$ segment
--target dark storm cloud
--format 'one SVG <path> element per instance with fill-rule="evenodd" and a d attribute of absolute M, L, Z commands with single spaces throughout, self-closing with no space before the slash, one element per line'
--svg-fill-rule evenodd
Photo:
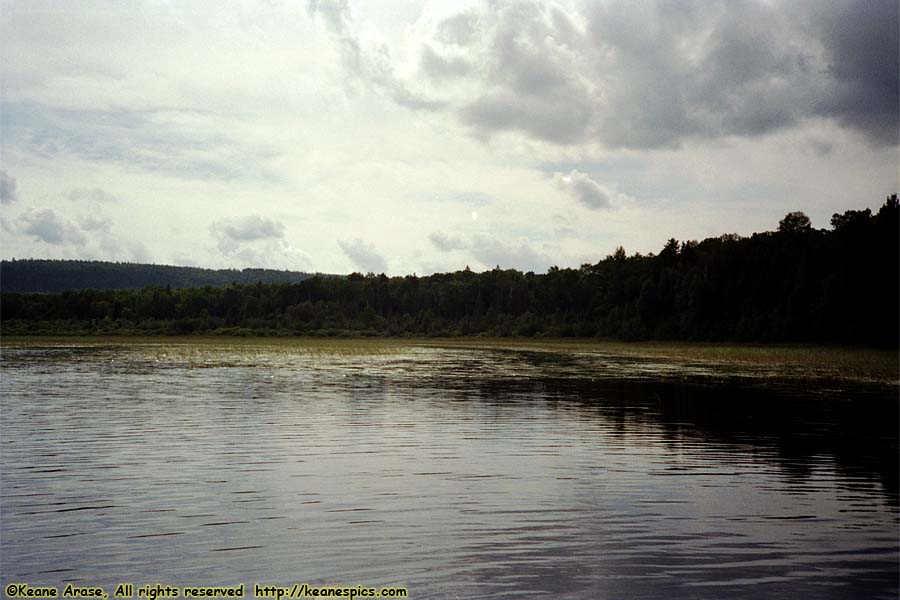
<path fill-rule="evenodd" d="M 812 5 L 814 10 L 818 9 L 813 21 L 829 58 L 828 72 L 837 84 L 831 95 L 819 104 L 819 112 L 866 133 L 870 139 L 886 144 L 897 144 L 900 133 L 900 121 L 898 115 L 900 104 L 900 35 L 897 30 L 900 19 L 900 5 L 895 1 L 870 1 L 866 2 L 821 3 Z"/>
<path fill-rule="evenodd" d="M 382 255 L 378 253 L 372 243 L 366 243 L 362 240 L 358 238 L 351 240 L 339 240 L 338 243 L 342 250 L 355 266 L 364 272 L 383 273 L 387 271 L 387 261 Z"/>
<path fill-rule="evenodd" d="M 896 1 L 773 3 L 753 1 L 702 0 L 671 2 L 662 1 L 594 3 L 577 19 L 551 6 L 535 2 L 499 2 L 477 14 L 463 13 L 437 24 L 432 44 L 424 45 L 420 66 L 440 90 L 440 77 L 466 78 L 476 92 L 447 102 L 477 137 L 488 138 L 499 132 L 517 132 L 531 138 L 564 146 L 594 141 L 611 148 L 677 147 L 687 140 L 730 136 L 753 137 L 788 128 L 816 118 L 827 118 L 863 134 L 873 145 L 898 143 L 898 71 L 898 5 Z M 461 47 L 447 38 L 465 42 L 466 58 L 441 49 Z M 463 64 L 478 64 L 479 69 L 463 70 Z"/>
<path fill-rule="evenodd" d="M 17 186 L 17 181 L 4 170 L 0 170 L 0 204 L 8 204 L 14 202 L 18 199 Z"/>

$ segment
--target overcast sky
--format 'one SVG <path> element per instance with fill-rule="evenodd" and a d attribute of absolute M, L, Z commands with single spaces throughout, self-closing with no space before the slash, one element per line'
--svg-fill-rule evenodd
<path fill-rule="evenodd" d="M 803 210 L 817 227 L 828 227 L 832 212 L 878 206 L 899 187 L 898 0 L 810 1 L 509 2 L 501 0 L 439 2 L 323 0 L 67 2 L 0 0 L 0 250 L 3 258 L 78 258 L 216 267 L 262 267 L 341 273 L 355 271 L 397 274 L 504 267 L 535 271 L 598 261 L 622 244 L 628 252 L 658 252 L 667 238 L 690 239 L 774 229 L 785 212 Z"/>

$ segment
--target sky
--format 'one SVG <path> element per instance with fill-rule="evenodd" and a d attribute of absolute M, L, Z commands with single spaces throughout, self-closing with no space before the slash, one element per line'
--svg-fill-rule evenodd
<path fill-rule="evenodd" d="M 498 266 L 536 272 L 597 262 L 622 245 L 628 254 L 658 252 L 671 236 L 681 240 L 773 230 L 786 212 L 805 211 L 816 228 L 828 228 L 832 213 L 878 206 L 900 189 L 900 69 L 897 0 L 822 1 L 730 0 L 547 2 L 491 0 L 424 2 L 404 0 L 0 1 L 0 255 L 4 258 L 71 258 L 227 268 L 259 267 L 333 273 L 421 274 Z"/>

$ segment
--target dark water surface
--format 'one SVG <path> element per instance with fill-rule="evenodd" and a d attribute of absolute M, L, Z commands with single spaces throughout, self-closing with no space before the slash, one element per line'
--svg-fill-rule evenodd
<path fill-rule="evenodd" d="M 197 585 L 310 583 L 408 587 L 411 598 L 525 598 L 557 594 L 563 598 L 898 598 L 898 403 L 896 385 L 783 379 L 776 387 L 723 371 L 710 373 L 631 357 L 395 344 L 354 346 L 223 343 L 64 343 L 5 346 L 2 351 L 0 453 L 0 568 L 3 582 L 58 585 L 64 582 L 111 586 L 121 582 Z"/>

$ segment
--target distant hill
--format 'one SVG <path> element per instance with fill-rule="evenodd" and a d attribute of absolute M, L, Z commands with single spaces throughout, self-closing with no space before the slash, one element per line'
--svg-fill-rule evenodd
<path fill-rule="evenodd" d="M 150 286 L 181 288 L 227 285 L 233 283 L 296 283 L 313 276 L 309 273 L 266 269 L 228 269 L 218 270 L 190 267 L 147 264 L 92 261 L 25 259 L 0 262 L 0 289 L 4 292 L 57 292 L 86 289 L 138 289 Z"/>

